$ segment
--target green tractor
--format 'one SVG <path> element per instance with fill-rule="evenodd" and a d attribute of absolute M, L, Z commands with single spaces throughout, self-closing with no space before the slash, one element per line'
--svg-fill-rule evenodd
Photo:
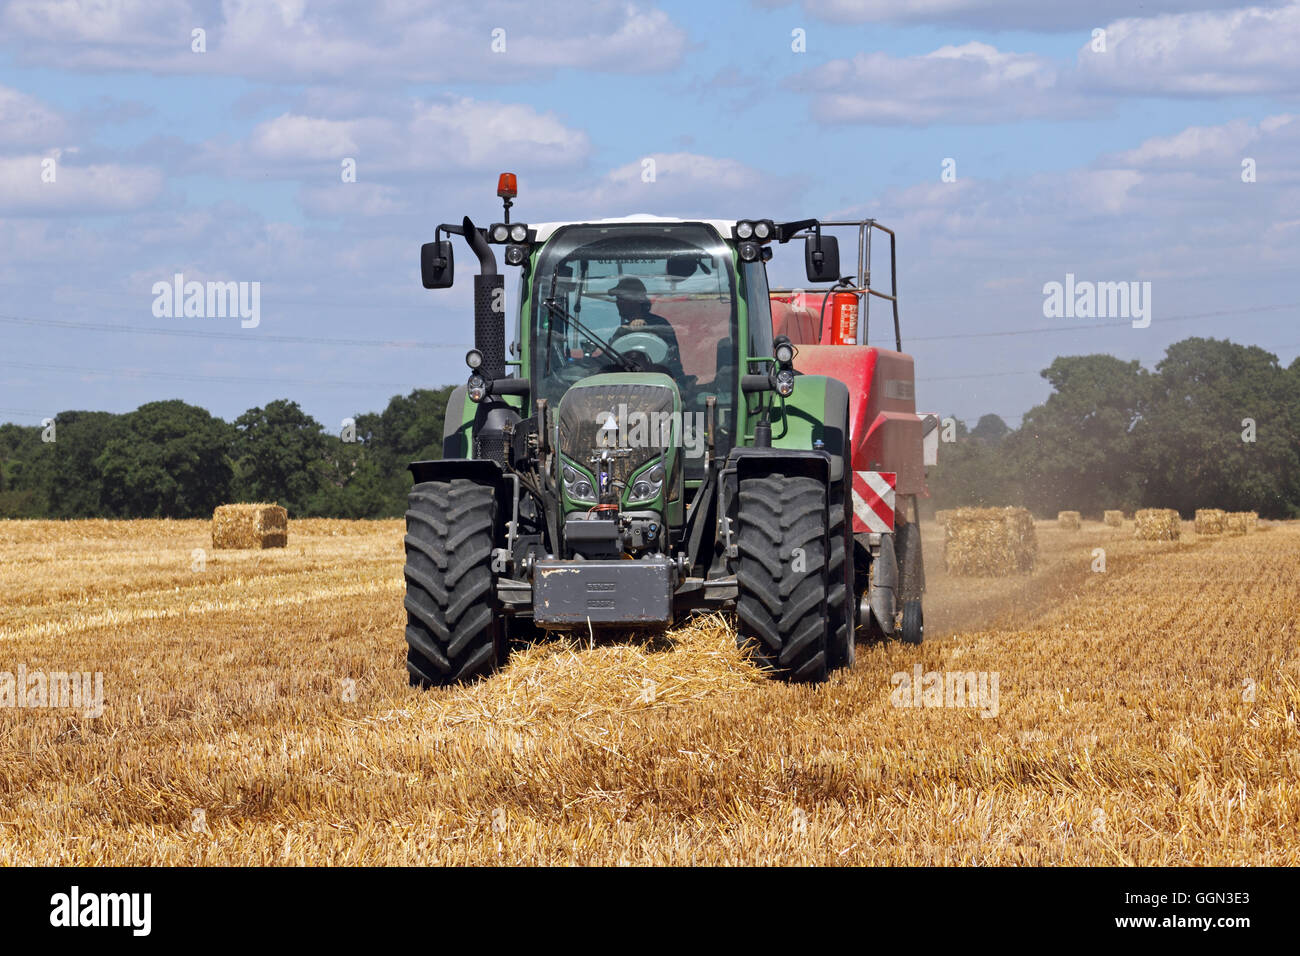
<path fill-rule="evenodd" d="M 405 541 L 408 671 L 416 687 L 443 686 L 488 674 L 504 663 L 510 643 L 553 630 L 663 629 L 693 610 L 735 609 L 739 641 L 772 676 L 811 683 L 854 660 L 863 557 L 854 536 L 848 388 L 836 378 L 796 372 L 790 338 L 774 335 L 765 264 L 775 245 L 803 238 L 808 282 L 841 282 L 837 243 L 817 222 L 682 220 L 644 216 L 589 222 L 528 224 L 510 221 L 515 177 L 505 173 L 499 185 L 504 221 L 479 229 L 470 220 L 441 226 L 421 251 L 423 286 L 438 290 L 454 284 L 453 235 L 462 237 L 479 260 L 474 282 L 475 347 L 467 354 L 468 380 L 448 401 L 442 460 L 413 462 Z M 520 270 L 512 336 L 507 344 L 504 279 L 492 246 L 503 246 L 505 263 Z"/>

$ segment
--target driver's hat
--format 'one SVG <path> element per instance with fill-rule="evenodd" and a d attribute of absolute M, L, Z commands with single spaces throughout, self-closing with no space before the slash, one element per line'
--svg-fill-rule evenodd
<path fill-rule="evenodd" d="M 626 303 L 648 303 L 649 301 L 645 285 L 641 280 L 634 277 L 624 277 L 610 290 L 610 294 L 621 304 Z"/>

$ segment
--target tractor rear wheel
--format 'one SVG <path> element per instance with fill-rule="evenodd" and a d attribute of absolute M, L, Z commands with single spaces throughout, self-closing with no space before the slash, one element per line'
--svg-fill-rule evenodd
<path fill-rule="evenodd" d="M 499 665 L 505 645 L 491 564 L 495 538 L 497 504 L 493 489 L 467 479 L 417 483 L 408 494 L 404 605 L 409 615 L 405 633 L 408 646 L 407 664 L 411 685 L 423 688 L 450 685 L 490 673 Z"/>
<path fill-rule="evenodd" d="M 856 655 L 857 596 L 854 592 L 855 572 L 853 557 L 852 516 L 848 494 L 850 474 L 846 469 L 841 481 L 834 484 L 830 489 L 829 522 L 827 615 L 828 619 L 828 667 L 834 669 L 843 667 L 852 668 Z"/>
<path fill-rule="evenodd" d="M 827 673 L 828 524 L 826 485 L 812 478 L 774 475 L 742 479 L 739 484 L 737 581 L 739 590 L 737 606 L 738 640 L 756 662 L 782 679 L 797 682 L 822 681 Z"/>

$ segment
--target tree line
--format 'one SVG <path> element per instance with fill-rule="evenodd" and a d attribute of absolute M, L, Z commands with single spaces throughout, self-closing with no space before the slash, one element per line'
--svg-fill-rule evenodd
<path fill-rule="evenodd" d="M 217 504 L 275 500 L 296 517 L 375 518 L 401 516 L 410 482 L 407 462 L 441 457 L 444 414 L 452 386 L 393 397 L 382 412 L 356 415 L 355 434 L 333 434 L 291 400 L 283 399 L 250 409 L 229 423 L 181 400 L 151 402 L 125 414 L 69 410 L 54 417 L 53 428 L 0 424 L 0 518 L 208 518 Z"/>
<path fill-rule="evenodd" d="M 1203 506 L 1258 513 L 1267 518 L 1300 518 L 1300 358 L 1285 367 L 1265 349 L 1206 338 L 1190 338 L 1171 345 L 1152 371 L 1108 355 L 1060 357 L 1041 373 L 1054 389 L 1045 402 L 1026 413 L 1019 428 L 1011 429 L 996 415 L 985 415 L 972 430 L 957 424 L 953 441 L 939 443 L 938 465 L 930 471 L 930 490 L 937 507 L 1023 505 L 1041 517 L 1072 509 L 1098 518 L 1104 509 L 1173 508 L 1188 516 Z"/>
<path fill-rule="evenodd" d="M 942 429 L 938 465 L 930 470 L 932 501 L 937 507 L 1022 505 L 1045 517 L 1067 509 L 1098 516 L 1103 509 L 1172 507 L 1189 516 L 1198 506 L 1257 511 L 1264 517 L 1300 517 L 1300 358 L 1285 368 L 1265 349 L 1193 337 L 1171 346 L 1153 371 L 1108 355 L 1060 356 L 1042 373 L 1054 391 L 1013 430 L 995 415 L 985 415 L 972 430 L 954 420 Z M 50 442 L 41 426 L 0 425 L 0 517 L 57 518 L 207 517 L 218 503 L 277 500 L 294 516 L 369 518 L 401 516 L 410 482 L 407 462 L 440 457 L 444 414 L 452 386 L 393 397 L 382 412 L 356 415 L 355 441 L 344 441 L 286 398 L 249 410 L 230 423 L 179 400 L 152 402 L 126 414 L 71 410 L 57 414 Z"/>

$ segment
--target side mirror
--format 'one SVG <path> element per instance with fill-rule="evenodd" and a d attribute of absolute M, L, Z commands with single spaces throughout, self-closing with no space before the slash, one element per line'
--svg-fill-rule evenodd
<path fill-rule="evenodd" d="M 807 281 L 812 282 L 831 282 L 841 279 L 837 237 L 822 233 L 809 235 L 806 240 L 805 253 Z"/>
<path fill-rule="evenodd" d="M 453 285 L 454 269 L 454 260 L 451 240 L 442 240 L 423 244 L 421 248 L 421 263 L 422 281 L 424 289 L 439 289 L 448 288 Z"/>

